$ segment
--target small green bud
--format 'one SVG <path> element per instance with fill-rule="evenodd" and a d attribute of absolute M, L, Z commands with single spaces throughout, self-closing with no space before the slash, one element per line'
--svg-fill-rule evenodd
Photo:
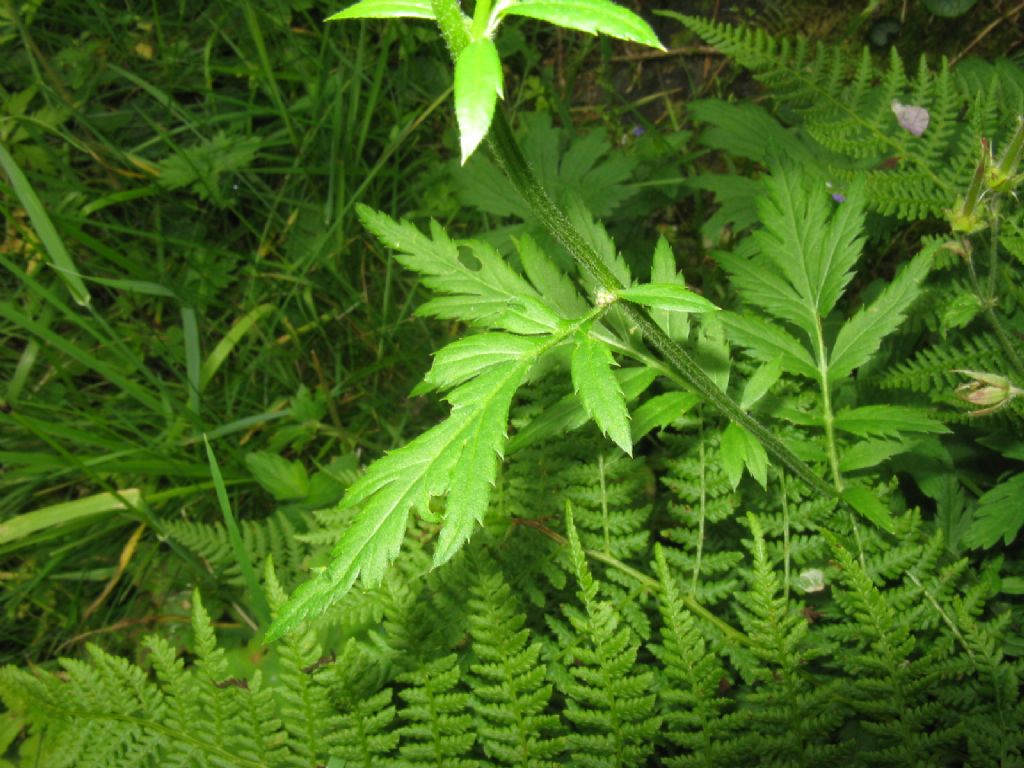
<path fill-rule="evenodd" d="M 946 212 L 952 231 L 968 234 L 984 229 L 987 225 L 984 215 L 985 211 L 978 205 L 984 196 L 986 191 L 984 183 L 991 158 L 988 141 L 982 138 L 980 159 L 967 191 L 963 197 L 958 198 L 954 208 Z"/>
<path fill-rule="evenodd" d="M 972 411 L 971 415 L 976 416 L 987 415 L 1006 406 L 1015 398 L 1024 394 L 1024 390 L 1015 386 L 1008 377 L 997 374 L 961 369 L 953 372 L 967 376 L 972 380 L 957 387 L 955 393 L 958 398 L 973 405 L 982 406 L 979 410 Z"/>
<path fill-rule="evenodd" d="M 1024 155 L 1024 116 L 1019 116 L 1016 131 L 1003 151 L 997 164 L 993 163 L 987 172 L 986 181 L 989 188 L 997 192 L 1009 192 L 1024 179 L 1024 174 L 1018 175 L 1017 171 Z"/>

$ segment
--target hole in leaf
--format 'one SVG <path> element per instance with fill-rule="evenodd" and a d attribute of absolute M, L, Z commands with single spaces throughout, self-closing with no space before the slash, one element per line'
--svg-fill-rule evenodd
<path fill-rule="evenodd" d="M 470 248 L 466 247 L 459 247 L 459 255 L 458 257 L 461 264 L 467 269 L 474 272 L 480 271 L 482 267 L 482 263 L 472 252 Z"/>

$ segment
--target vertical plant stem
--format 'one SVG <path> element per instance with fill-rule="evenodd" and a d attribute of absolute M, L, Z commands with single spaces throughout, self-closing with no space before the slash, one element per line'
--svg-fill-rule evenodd
<path fill-rule="evenodd" d="M 836 496 L 842 493 L 844 485 L 839 464 L 839 455 L 834 426 L 834 413 L 832 408 L 830 386 L 828 360 L 821 319 L 816 315 L 815 322 L 818 371 L 822 405 L 822 418 L 825 435 L 826 449 L 834 484 Z M 847 510 L 858 551 L 858 555 L 861 565 L 866 568 L 866 559 L 856 518 L 852 510 Z"/>
<path fill-rule="evenodd" d="M 783 545 L 784 567 L 784 584 L 783 591 L 785 600 L 788 600 L 790 585 L 791 553 L 790 546 L 790 527 L 788 497 L 784 470 L 778 470 L 781 496 L 781 501 L 783 516 Z"/>
<path fill-rule="evenodd" d="M 999 252 L 1000 206 L 998 200 L 992 203 L 990 210 L 991 226 L 989 232 L 989 269 L 986 290 L 982 293 L 981 285 L 978 279 L 972 259 L 968 256 L 967 262 L 972 284 L 978 299 L 984 309 L 986 319 L 992 328 L 1010 363 L 1018 379 L 1024 379 L 1024 363 L 995 310 L 997 299 Z"/>
<path fill-rule="evenodd" d="M 700 496 L 699 503 L 698 537 L 691 586 L 691 594 L 696 597 L 702 560 L 702 555 L 705 532 L 706 508 L 706 461 L 703 426 L 704 425 L 702 409 L 699 415 L 699 431 L 698 435 Z"/>
<path fill-rule="evenodd" d="M 603 532 L 604 550 L 607 554 L 611 555 L 610 538 L 610 531 L 605 471 L 606 467 L 605 462 L 605 457 L 603 453 L 598 453 L 598 464 L 600 483 L 600 492 L 602 516 L 602 526 Z"/>

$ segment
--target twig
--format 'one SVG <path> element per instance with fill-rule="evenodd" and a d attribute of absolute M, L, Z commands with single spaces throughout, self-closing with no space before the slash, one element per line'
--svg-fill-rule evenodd
<path fill-rule="evenodd" d="M 1015 7 L 983 28 L 973 40 L 961 51 L 952 58 L 950 62 L 950 66 L 954 65 L 971 51 L 975 47 L 990 33 L 1001 24 L 1024 10 L 1024 2 L 1021 2 Z"/>

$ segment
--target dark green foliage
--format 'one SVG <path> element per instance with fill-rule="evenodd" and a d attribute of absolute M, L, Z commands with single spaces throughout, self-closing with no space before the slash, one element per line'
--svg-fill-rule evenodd
<path fill-rule="evenodd" d="M 955 77 L 945 59 L 934 73 L 922 58 L 915 76 L 908 76 L 898 52 L 892 47 L 887 67 L 876 67 L 866 47 L 859 54 L 802 38 L 777 40 L 763 31 L 675 15 L 683 24 L 755 74 L 772 96 L 783 122 L 799 125 L 811 141 L 797 153 L 815 160 L 821 183 L 852 179 L 854 169 L 865 172 L 867 197 L 874 210 L 904 218 L 941 217 L 966 186 L 976 165 L 982 136 L 997 143 L 1006 140 L 1020 109 L 1020 86 L 1024 79 L 1012 66 L 997 70 L 980 64 L 966 77 Z M 774 128 L 775 141 L 745 144 L 737 140 L 752 128 L 743 126 L 739 111 L 752 109 L 749 105 L 706 115 L 719 127 L 716 146 L 761 161 L 774 153 L 791 156 L 792 138 Z M 919 137 L 900 125 L 894 112 L 894 103 L 927 108 L 930 120 Z M 894 167 L 879 168 L 887 158 L 896 158 Z"/>
<path fill-rule="evenodd" d="M 231 678 L 221 649 L 217 647 L 210 620 L 196 592 L 193 612 L 196 664 L 186 669 L 172 647 L 158 637 L 148 641 L 155 681 L 143 669 L 94 647 L 89 648 L 90 661 L 63 660 L 61 676 L 5 668 L 0 679 L 0 690 L 8 707 L 24 713 L 36 728 L 43 729 L 39 757 L 43 764 L 55 766 L 226 766 L 303 765 L 287 740 L 285 726 L 277 716 L 272 688 L 264 687 L 260 672 L 247 679 Z"/>
<path fill-rule="evenodd" d="M 848 699 L 860 715 L 862 727 L 873 737 L 874 746 L 863 755 L 871 765 L 894 765 L 933 764 L 948 754 L 955 737 L 952 727 L 955 717 L 942 702 L 932 696 L 949 650 L 945 643 L 933 645 L 922 653 L 916 650 L 917 644 L 909 623 L 899 617 L 893 605 L 876 587 L 866 571 L 844 547 L 833 539 L 833 550 L 838 566 L 839 578 L 848 591 L 840 604 L 858 624 L 861 631 L 855 639 L 855 652 L 842 655 L 839 660 L 846 672 L 858 682 Z"/>
<path fill-rule="evenodd" d="M 691 105 L 687 117 L 707 124 L 704 145 L 760 165 L 753 178 L 702 174 L 701 149 L 684 162 L 697 165 L 688 187 L 716 191 L 720 212 L 688 211 L 690 201 L 657 213 L 665 237 L 639 243 L 609 235 L 630 230 L 624 202 L 649 194 L 627 183 L 637 164 L 596 130 L 568 143 L 546 117 L 524 119 L 528 155 L 575 232 L 622 290 L 571 269 L 539 218 L 481 155 L 460 185 L 488 216 L 524 219 L 465 240 L 468 222 L 401 220 L 361 206 L 361 219 L 385 249 L 346 229 L 362 190 L 333 177 L 326 233 L 320 206 L 287 220 L 307 233 L 297 244 L 271 226 L 258 238 L 260 268 L 297 287 L 280 312 L 219 302 L 244 259 L 197 256 L 203 279 L 189 278 L 181 325 L 191 332 L 171 386 L 134 387 L 167 435 L 175 471 L 196 474 L 187 451 L 222 409 L 230 418 L 210 438 L 225 455 L 225 481 L 241 514 L 241 547 L 196 504 L 166 520 L 166 497 L 116 478 L 134 505 L 103 513 L 156 532 L 146 563 L 161 565 L 170 548 L 193 571 L 186 591 L 169 576 L 146 619 L 191 601 L 191 640 L 181 633 L 148 637 L 132 659 L 90 645 L 78 656 L 0 669 L 0 766 L 479 767 L 1021 765 L 1024 751 L 1022 571 L 1013 546 L 1020 524 L 1024 218 L 1006 188 L 977 200 L 974 220 L 964 212 L 981 137 L 992 139 L 994 168 L 1024 98 L 1018 67 L 969 62 L 911 76 L 895 52 L 884 67 L 840 48 L 778 42 L 762 34 L 686 18 L 686 22 L 763 79 L 778 109 L 712 100 Z M 142 194 L 177 195 L 200 207 L 244 216 L 228 181 L 257 183 L 270 208 L 296 204 L 254 173 L 283 149 L 261 128 L 172 133 L 179 145 L 155 158 L 162 175 Z M 295 345 L 295 378 L 262 393 L 299 392 L 271 406 L 254 396 L 251 381 L 216 392 L 216 368 L 234 352 L 218 346 L 205 363 L 194 323 L 252 313 L 239 351 Z M 309 335 L 333 341 L 378 285 L 340 281 L 338 305 L 311 288 L 333 269 L 335 251 L 379 256 L 384 285 L 371 335 L 356 328 L 373 362 L 352 367 L 332 358 Z M 664 360 L 658 334 L 623 308 L 649 305 L 654 324 L 690 350 L 710 384 L 737 405 L 726 422 Z M 389 357 L 435 349 L 432 367 L 405 402 L 390 383 L 362 419 L 349 419 L 361 382 L 391 374 Z M 49 284 L 9 271 L 31 287 L 0 309 L 9 322 L 40 323 L 34 301 L 61 312 L 62 324 L 86 323 L 51 299 Z M 52 568 L 63 581 L 110 580 L 109 605 L 118 606 L 148 579 L 144 569 Z M 284 110 L 275 80 L 247 75 L 285 118 L 357 123 L 358 90 L 334 111 Z M 449 344 L 401 338 L 392 328 L 407 327 L 420 289 L 429 293 L 419 311 L 450 333 L 469 333 Z M 779 471 L 743 411 L 769 426 L 808 470 L 801 480 Z M 419 68 L 419 33 L 382 60 L 368 86 L 376 96 L 392 58 Z M 355 143 L 321 148 L 331 167 L 368 171 Z M 688 132 L 647 136 L 672 174 Z M 919 136 L 900 123 L 892 101 L 928 108 L 930 124 Z M 370 0 L 363 7 L 427 15 L 441 2 Z M 259 594 L 243 581 L 239 553 L 266 566 Z M 704 260 L 690 244 L 701 224 L 721 248 Z M 920 237 L 934 220 L 903 229 L 898 219 L 945 219 L 960 228 Z M 54 378 L 80 383 L 62 357 L 47 361 Z M 451 415 L 438 424 L 428 399 L 435 392 L 448 401 Z M 278 621 L 269 628 L 251 604 L 263 596 Z M 246 3 L 246 31 L 271 11 Z M 280 405 L 289 422 L 276 431 L 265 426 Z M 98 358 L 119 348 L 100 333 Z M 455 203 L 425 199 L 414 214 Z M 624 223 L 595 221 L 595 214 L 623 213 Z M 303 38 L 304 28 L 275 27 L 283 37 Z M 243 448 L 262 428 L 267 445 Z"/>

